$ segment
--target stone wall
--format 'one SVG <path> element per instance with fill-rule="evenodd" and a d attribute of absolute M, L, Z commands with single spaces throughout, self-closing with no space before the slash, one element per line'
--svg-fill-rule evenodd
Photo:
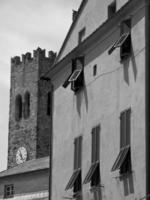
<path fill-rule="evenodd" d="M 46 78 L 47 73 L 50 69 L 55 59 L 56 54 L 50 51 L 48 57 L 45 56 L 45 51 L 39 48 L 33 52 L 33 58 L 29 52 L 24 55 L 22 55 L 22 59 L 17 56 L 11 59 L 11 78 L 10 101 L 9 126 L 8 151 L 8 168 L 16 165 L 16 152 L 19 147 L 23 146 L 27 149 L 28 155 L 28 160 L 34 159 L 40 157 L 47 156 L 48 154 L 49 145 L 50 123 L 50 116 L 46 116 L 47 93 L 50 89 L 50 84 L 46 82 L 46 88 L 44 83 L 43 85 L 44 80 L 41 80 L 41 77 L 45 76 Z M 24 96 L 27 91 L 30 93 L 30 114 L 29 118 L 25 119 L 22 114 L 22 118 L 18 121 L 16 121 L 15 116 L 15 103 L 16 97 L 19 93 L 21 95 L 23 104 L 22 113 L 24 109 Z"/>

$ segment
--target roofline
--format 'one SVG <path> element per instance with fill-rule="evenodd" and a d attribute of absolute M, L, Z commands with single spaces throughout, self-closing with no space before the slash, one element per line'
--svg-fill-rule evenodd
<path fill-rule="evenodd" d="M 82 0 L 82 1 L 77 12 L 76 16 L 71 25 L 68 32 L 62 45 L 58 53 L 58 55 L 56 59 L 56 63 L 57 61 L 60 57 L 63 50 L 64 49 L 69 37 L 70 37 L 70 35 L 74 27 L 77 22 L 80 15 L 84 7 L 88 0 Z"/>
<path fill-rule="evenodd" d="M 37 169 L 25 171 L 23 172 L 16 172 L 11 174 L 1 175 L 0 174 L 0 179 L 3 178 L 7 177 L 12 176 L 23 174 L 25 174 L 37 171 L 48 170 L 49 168 L 50 167 L 47 167 L 43 168 Z M 0 172 L 0 173 L 4 173 L 8 170 L 3 170 L 5 171 Z"/>
<path fill-rule="evenodd" d="M 48 74 L 52 77 L 51 79 L 53 82 L 53 78 L 55 74 L 56 72 L 57 74 L 57 69 L 59 69 L 59 67 L 63 65 L 67 65 L 68 61 L 72 58 L 79 55 L 79 54 L 83 54 L 87 46 L 89 49 L 89 46 L 93 44 L 93 40 L 95 42 L 96 39 L 98 39 L 103 36 L 103 34 L 107 32 L 107 30 L 115 26 L 116 26 L 117 21 L 119 26 L 119 22 L 124 19 L 127 14 L 127 12 L 132 12 L 133 8 L 137 5 L 143 1 L 134 0 L 130 0 L 120 9 L 116 13 L 111 19 L 108 19 L 102 24 L 90 35 L 81 43 L 73 49 L 64 57 L 59 61 L 57 63 L 57 60 L 49 71 Z M 130 17 L 132 17 L 131 15 Z"/>

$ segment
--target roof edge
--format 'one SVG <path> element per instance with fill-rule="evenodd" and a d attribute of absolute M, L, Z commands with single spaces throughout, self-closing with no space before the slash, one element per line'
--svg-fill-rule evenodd
<path fill-rule="evenodd" d="M 88 0 L 82 0 L 82 1 L 77 12 L 77 14 L 71 25 L 67 34 L 63 43 L 62 44 L 62 45 L 58 53 L 58 56 L 56 58 L 56 64 L 59 59 L 61 55 L 63 50 L 65 47 L 67 41 L 70 36 L 71 32 L 72 32 L 75 25 L 76 24 L 81 13 Z"/>

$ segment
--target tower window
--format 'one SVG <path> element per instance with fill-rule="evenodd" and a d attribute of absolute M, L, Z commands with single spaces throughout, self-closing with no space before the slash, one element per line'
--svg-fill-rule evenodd
<path fill-rule="evenodd" d="M 21 95 L 17 95 L 16 97 L 15 104 L 15 117 L 16 121 L 19 121 L 22 117 L 22 99 Z"/>
<path fill-rule="evenodd" d="M 108 18 L 111 18 L 116 12 L 116 0 L 112 2 L 108 7 Z"/>
<path fill-rule="evenodd" d="M 47 97 L 47 115 L 50 116 L 51 114 L 52 98 L 52 93 L 50 92 L 48 92 Z"/>
<path fill-rule="evenodd" d="M 4 188 L 4 198 L 12 198 L 14 195 L 14 185 L 12 184 L 10 185 L 5 185 Z"/>
<path fill-rule="evenodd" d="M 28 92 L 26 92 L 24 98 L 24 118 L 27 119 L 30 115 L 30 93 Z"/>

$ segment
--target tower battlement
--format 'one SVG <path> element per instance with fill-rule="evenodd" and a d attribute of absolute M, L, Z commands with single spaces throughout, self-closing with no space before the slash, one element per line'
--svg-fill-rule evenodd
<path fill-rule="evenodd" d="M 30 62 L 34 60 L 44 59 L 48 59 L 50 63 L 53 63 L 55 60 L 56 56 L 56 52 L 50 51 L 48 53 L 48 57 L 46 57 L 45 53 L 45 49 L 42 49 L 38 47 L 36 50 L 33 50 L 33 57 L 32 54 L 29 52 L 25 53 L 27 54 L 22 54 L 22 57 L 18 56 L 16 56 L 12 58 L 11 59 L 11 65 L 21 65 L 22 63 L 26 63 Z"/>

